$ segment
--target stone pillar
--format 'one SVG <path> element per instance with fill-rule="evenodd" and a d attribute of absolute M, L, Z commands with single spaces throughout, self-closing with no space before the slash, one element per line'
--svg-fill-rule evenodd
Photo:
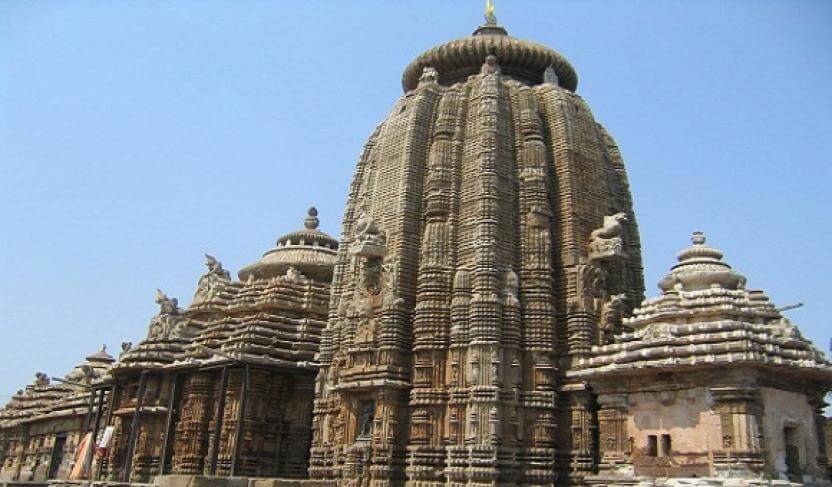
<path fill-rule="evenodd" d="M 714 399 L 714 411 L 720 416 L 721 430 L 721 445 L 713 454 L 714 468 L 718 473 L 730 471 L 734 475 L 737 468 L 746 471 L 752 476 L 758 475 L 765 467 L 766 452 L 762 427 L 763 407 L 756 390 L 730 386 L 728 387 L 711 387 L 710 391 Z"/>
<path fill-rule="evenodd" d="M 810 399 L 810 405 L 814 408 L 815 412 L 814 418 L 815 420 L 815 429 L 818 447 L 818 456 L 816 460 L 818 468 L 829 476 L 828 472 L 830 467 L 828 459 L 829 454 L 828 447 L 826 440 L 826 436 L 827 426 L 826 428 L 827 419 L 824 415 L 824 410 L 827 405 L 824 401 L 822 396 L 817 396 Z"/>
<path fill-rule="evenodd" d="M 828 417 L 824 419 L 824 436 L 819 440 L 823 442 L 826 451 L 827 459 L 827 465 L 828 475 L 832 480 L 832 418 Z"/>
<path fill-rule="evenodd" d="M 599 446 L 600 454 L 599 472 L 605 474 L 634 475 L 634 468 L 632 456 L 632 448 L 627 430 L 628 398 L 626 394 L 600 394 L 597 399 L 598 403 Z"/>
<path fill-rule="evenodd" d="M 208 422 L 211 416 L 212 396 L 214 377 L 214 372 L 195 372 L 186 378 L 180 417 L 176 425 L 175 446 L 172 462 L 172 473 L 177 474 L 199 474 L 203 471 L 208 445 Z"/>
<path fill-rule="evenodd" d="M 306 477 L 309 464 L 309 454 L 311 442 L 311 433 L 310 429 L 314 391 L 313 377 L 299 374 L 293 380 L 282 422 L 285 426 L 282 440 L 285 445 L 284 456 L 281 460 L 280 476 L 298 478 Z"/>
<path fill-rule="evenodd" d="M 569 462 L 568 469 L 569 481 L 571 485 L 582 485 L 585 477 L 595 472 L 596 463 L 597 440 L 597 424 L 594 417 L 594 408 L 592 394 L 586 385 L 581 383 L 563 385 L 563 391 L 568 399 L 566 413 L 569 419 L 569 436 L 571 440 L 571 447 L 569 451 Z"/>

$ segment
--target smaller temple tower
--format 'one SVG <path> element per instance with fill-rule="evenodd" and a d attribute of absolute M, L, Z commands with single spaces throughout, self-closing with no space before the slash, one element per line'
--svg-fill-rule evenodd
<path fill-rule="evenodd" d="M 115 403 L 113 410 L 114 439 L 107 456 L 106 478 L 120 481 L 147 482 L 156 476 L 169 473 L 199 475 L 267 477 L 305 477 L 308 466 L 314 385 L 317 368 L 315 358 L 327 315 L 330 284 L 338 242 L 320 230 L 316 208 L 310 208 L 302 229 L 279 237 L 276 245 L 257 262 L 242 269 L 237 282 L 215 257 L 206 254 L 207 272 L 199 279 L 192 303 L 183 311 L 176 300 L 158 290 L 156 300 L 161 310 L 151 321 L 147 338 L 135 347 L 125 346 L 125 351 L 112 371 Z"/>
<path fill-rule="evenodd" d="M 89 431 L 93 416 L 103 403 L 103 399 L 96 404 L 89 390 L 99 384 L 114 360 L 103 346 L 100 351 L 90 355 L 61 379 L 52 379 L 47 374 L 38 372 L 33 383 L 18 391 L 0 413 L 0 481 L 44 481 L 52 479 L 66 479 L 83 474 L 92 453 L 91 449 L 81 449 L 85 435 Z"/>
<path fill-rule="evenodd" d="M 746 279 L 722 260 L 723 253 L 707 244 L 702 232 L 694 232 L 692 245 L 678 254 L 678 262 L 659 284 L 661 295 L 644 301 L 623 324 L 624 329 L 610 337 L 606 345 L 593 347 L 590 355 L 568 374 L 571 379 L 586 381 L 597 396 L 600 457 L 600 475 L 586 479 L 591 486 L 655 485 L 651 479 L 672 477 L 711 478 L 706 484 L 691 480 L 684 485 L 721 485 L 730 478 L 733 485 L 757 485 L 760 480 L 790 481 L 776 484 L 829 485 L 824 430 L 824 397 L 832 386 L 832 365 L 778 310 L 762 291 L 745 289 Z"/>

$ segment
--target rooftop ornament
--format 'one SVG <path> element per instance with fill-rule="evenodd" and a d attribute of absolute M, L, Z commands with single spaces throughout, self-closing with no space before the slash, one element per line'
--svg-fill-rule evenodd
<path fill-rule="evenodd" d="M 497 25 L 497 20 L 495 14 L 495 8 L 493 0 L 486 0 L 485 15 L 486 25 Z"/>

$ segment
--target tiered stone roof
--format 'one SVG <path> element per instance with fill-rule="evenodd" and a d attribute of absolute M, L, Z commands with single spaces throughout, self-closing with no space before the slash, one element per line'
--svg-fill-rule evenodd
<path fill-rule="evenodd" d="M 53 382 L 47 374 L 38 372 L 33 383 L 18 391 L 7 405 L 0 409 L 0 428 L 8 428 L 31 420 L 41 420 L 68 415 L 81 414 L 87 410 L 90 396 L 87 387 L 101 381 L 114 361 L 103 346 L 100 351 L 87 357 L 83 362 L 71 370 L 62 381 Z"/>
<path fill-rule="evenodd" d="M 242 269 L 239 274 L 241 281 L 234 281 L 216 258 L 206 254 L 207 272 L 200 279 L 191 305 L 185 310 L 179 309 L 177 300 L 157 291 L 156 301 L 160 306 L 160 311 L 151 321 L 147 338 L 134 347 L 125 350 L 113 372 L 167 367 L 192 366 L 199 363 L 228 360 L 233 354 L 234 359 L 279 366 L 296 366 L 313 361 L 325 322 L 329 299 L 329 286 L 338 243 L 332 237 L 318 229 L 317 209 L 309 208 L 303 229 L 289 233 L 277 239 L 276 247 L 266 252 L 259 261 Z"/>
<path fill-rule="evenodd" d="M 202 331 L 195 337 L 185 356 L 187 360 L 211 358 L 210 349 L 226 355 L 231 353 L 241 359 L 284 365 L 295 365 L 299 362 L 312 361 L 317 350 L 321 332 L 325 325 L 328 302 L 328 285 L 305 276 L 291 266 L 285 275 L 245 282 L 218 281 L 212 289 L 211 297 L 195 302 L 189 309 L 187 313 L 206 317 L 201 327 Z M 322 318 L 317 320 L 309 317 L 316 314 Z"/>
<path fill-rule="evenodd" d="M 644 301 L 624 323 L 629 331 L 617 336 L 614 343 L 593 348 L 591 358 L 584 359 L 570 376 L 583 377 L 598 373 L 611 374 L 627 374 L 648 369 L 720 366 L 752 365 L 800 372 L 803 376 L 832 380 L 832 365 L 770 301 L 763 291 L 745 289 L 746 279 L 724 262 L 722 252 L 706 244 L 705 236 L 700 232 L 695 232 L 692 239 L 693 245 L 678 254 L 678 262 L 660 282 L 661 295 Z"/>
<path fill-rule="evenodd" d="M 319 223 L 317 210 L 312 206 L 304 220 L 304 228 L 287 234 L 277 239 L 276 247 L 266 252 L 259 261 L 244 268 L 239 272 L 240 282 L 233 281 L 228 277 L 210 273 L 202 278 L 193 302 L 186 313 L 194 319 L 202 321 L 201 330 L 185 354 L 184 361 L 234 359 L 276 366 L 302 366 L 314 360 L 327 312 L 329 299 L 329 285 L 338 244 L 332 237 L 318 229 Z"/>

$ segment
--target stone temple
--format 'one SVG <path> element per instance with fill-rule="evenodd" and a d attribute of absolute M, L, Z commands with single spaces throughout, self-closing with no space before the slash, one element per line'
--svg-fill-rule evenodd
<path fill-rule="evenodd" d="M 832 387 L 832 365 L 762 292 L 746 287 L 747 281 L 699 231 L 660 284 L 658 297 L 645 299 L 639 235 L 624 164 L 616 144 L 576 92 L 578 75 L 564 56 L 544 46 L 509 36 L 489 11 L 486 23 L 469 36 L 427 50 L 404 68 L 402 97 L 370 136 L 359 159 L 346 203 L 340 243 L 318 229 L 317 211 L 311 208 L 301 230 L 284 235 L 259 261 L 241 270 L 238 281 L 211 255 L 189 307 L 157 291 L 159 311 L 139 345 L 123 344 L 118 361 L 100 351 L 57 386 L 44 373 L 0 411 L 0 480 L 12 482 L 156 483 L 161 486 L 210 485 L 490 486 L 829 485 L 832 422 L 823 416 L 825 395 Z"/>

